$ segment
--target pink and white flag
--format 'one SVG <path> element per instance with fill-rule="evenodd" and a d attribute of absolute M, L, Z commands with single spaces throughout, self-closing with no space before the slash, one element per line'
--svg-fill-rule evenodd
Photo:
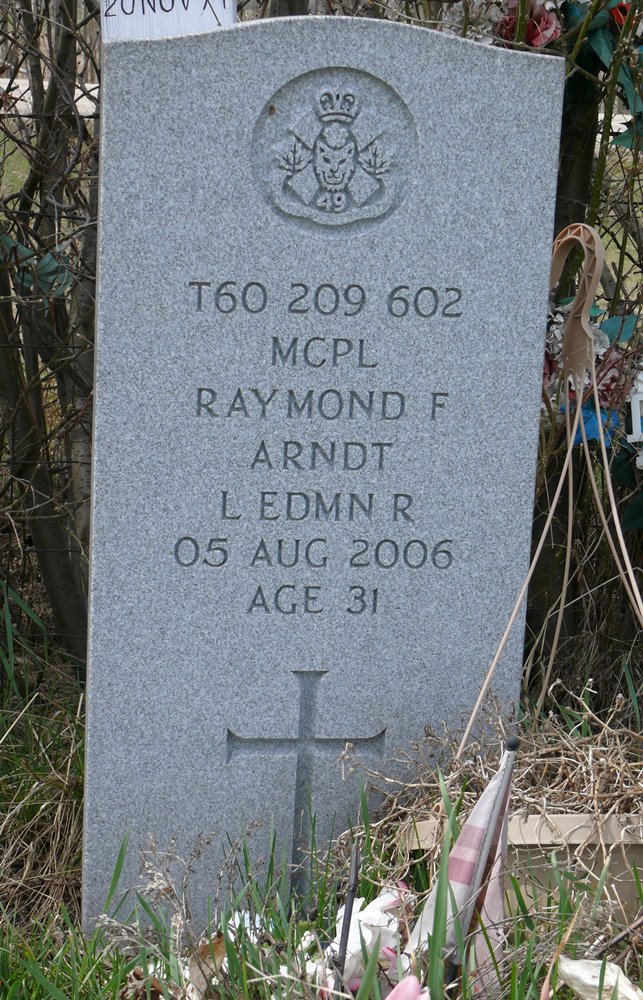
<path fill-rule="evenodd" d="M 444 955 L 461 965 L 463 956 L 458 954 L 458 937 L 467 939 L 477 915 L 482 919 L 489 942 L 479 930 L 476 942 L 476 965 L 478 969 L 476 992 L 487 992 L 490 973 L 502 961 L 502 935 L 501 926 L 504 916 L 504 896 L 503 873 L 507 849 L 507 817 L 512 775 L 518 739 L 509 739 L 497 771 L 471 812 L 450 852 L 448 861 L 449 905 Z M 428 939 L 433 931 L 437 886 L 436 882 L 410 935 L 405 951 L 408 955 L 426 948 Z M 459 925 L 461 936 L 455 932 Z"/>

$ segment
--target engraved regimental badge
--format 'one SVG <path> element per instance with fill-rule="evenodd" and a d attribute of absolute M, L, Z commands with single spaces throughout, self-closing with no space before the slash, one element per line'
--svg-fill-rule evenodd
<path fill-rule="evenodd" d="M 417 154 L 417 136 L 410 112 L 398 94 L 384 82 L 368 74 L 353 70 L 335 69 L 310 73 L 291 81 L 278 91 L 264 109 L 256 126 L 253 140 L 255 177 L 265 199 L 281 214 L 289 219 L 334 230 L 347 227 L 362 229 L 368 222 L 381 219 L 399 205 L 408 192 L 409 177 Z"/>

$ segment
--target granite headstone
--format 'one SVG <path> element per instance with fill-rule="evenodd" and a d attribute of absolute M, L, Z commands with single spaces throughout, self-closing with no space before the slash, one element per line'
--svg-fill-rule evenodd
<path fill-rule="evenodd" d="M 138 883 L 138 849 L 149 838 L 186 856 L 202 832 L 215 838 L 195 871 L 192 894 L 198 919 L 204 920 L 225 844 L 256 818 L 265 824 L 252 843 L 261 854 L 274 823 L 280 851 L 297 861 L 310 833 L 309 807 L 315 812 L 317 845 L 356 816 L 360 778 L 347 764 L 347 748 L 384 774 L 404 775 L 395 758 L 423 734 L 425 724 L 457 726 L 468 716 L 516 599 L 528 565 L 564 60 L 489 47 L 409 26 L 365 19 L 308 18 L 263 21 L 189 38 L 105 44 L 102 116 L 101 205 L 83 914 L 88 925 L 102 911 L 119 846 L 131 834 L 122 889 Z M 500 664 L 493 690 L 508 712 L 519 694 L 523 635 L 520 622 Z"/>

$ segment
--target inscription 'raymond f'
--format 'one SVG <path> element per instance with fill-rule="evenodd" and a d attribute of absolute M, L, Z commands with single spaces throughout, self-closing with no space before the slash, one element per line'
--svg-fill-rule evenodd
<path fill-rule="evenodd" d="M 331 230 L 354 229 L 383 218 L 396 208 L 407 195 L 417 155 L 417 135 L 411 115 L 404 101 L 389 85 L 369 74 L 342 68 L 309 73 L 290 81 L 275 94 L 264 108 L 256 125 L 253 140 L 253 160 L 256 182 L 264 197 L 279 213 L 290 220 Z"/>

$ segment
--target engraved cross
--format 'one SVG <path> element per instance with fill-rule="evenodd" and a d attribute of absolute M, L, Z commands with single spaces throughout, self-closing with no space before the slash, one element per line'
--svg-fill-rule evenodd
<path fill-rule="evenodd" d="M 320 683 L 327 670 L 293 670 L 299 686 L 299 711 L 297 735 L 292 737 L 241 737 L 228 728 L 226 738 L 226 764 L 235 756 L 242 755 L 264 756 L 268 754 L 283 755 L 295 755 L 296 762 L 292 860 L 294 870 L 292 880 L 293 889 L 302 888 L 304 884 L 303 853 L 309 844 L 310 830 L 310 813 L 312 809 L 312 782 L 315 757 L 319 755 L 332 755 L 336 760 L 345 748 L 347 742 L 360 749 L 379 757 L 383 756 L 386 728 L 373 736 L 360 738 L 338 737 L 322 737 L 315 735 L 318 706 L 317 702 Z M 308 800 L 310 794 L 310 809 Z"/>

